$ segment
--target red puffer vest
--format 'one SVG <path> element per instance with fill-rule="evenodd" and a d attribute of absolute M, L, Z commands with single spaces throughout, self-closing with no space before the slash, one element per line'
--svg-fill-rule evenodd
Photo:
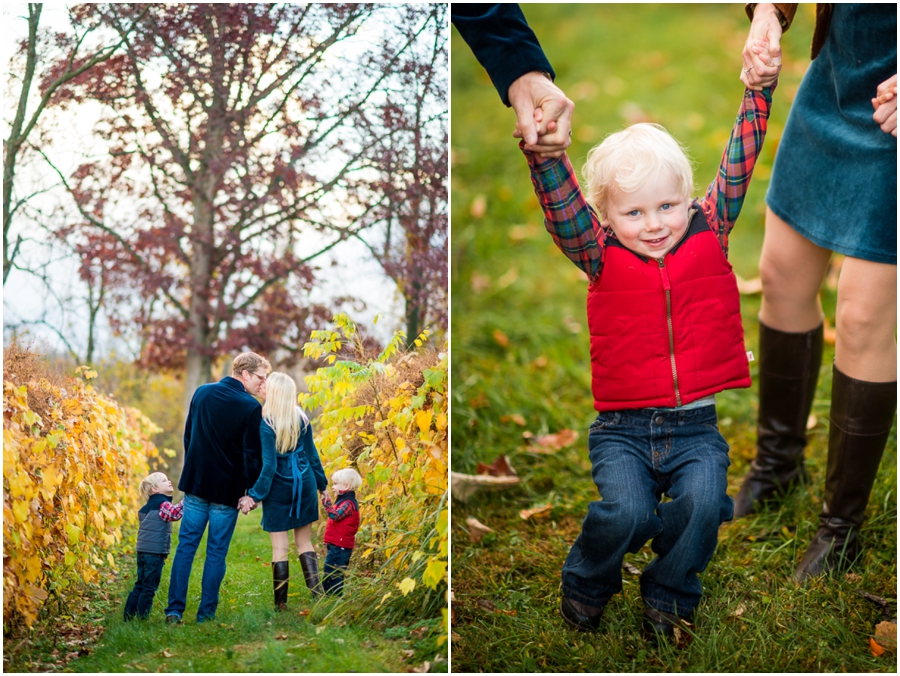
<path fill-rule="evenodd" d="M 351 549 L 355 546 L 355 536 L 359 528 L 360 520 L 358 505 L 354 490 L 337 496 L 334 506 L 337 507 L 340 503 L 349 500 L 355 505 L 351 513 L 338 521 L 328 518 L 323 538 L 324 542 Z"/>
<path fill-rule="evenodd" d="M 661 260 L 646 258 L 626 249 L 614 238 L 607 239 L 602 272 L 588 289 L 587 312 L 591 343 L 592 388 L 596 411 L 680 406 L 725 389 L 749 387 L 751 383 L 741 321 L 739 294 L 734 274 L 715 235 L 700 210 L 695 210 L 685 238 Z"/>

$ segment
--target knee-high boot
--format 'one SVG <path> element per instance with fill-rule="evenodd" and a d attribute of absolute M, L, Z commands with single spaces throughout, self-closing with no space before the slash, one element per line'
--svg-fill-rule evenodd
<path fill-rule="evenodd" d="M 805 464 L 806 426 L 815 393 L 822 356 L 824 325 L 806 333 L 786 333 L 760 324 L 759 408 L 757 430 L 757 454 L 735 499 L 734 519 L 751 514 L 759 503 L 783 494 L 800 482 L 805 481 L 808 475 Z"/>
<path fill-rule="evenodd" d="M 849 377 L 834 367 L 829 442 L 824 499 L 817 532 L 794 574 L 794 580 L 799 582 L 825 571 L 845 569 L 859 556 L 858 531 L 864 520 L 865 510 L 894 417 L 897 399 L 897 382 L 866 382 Z"/>
<path fill-rule="evenodd" d="M 289 561 L 273 562 L 272 568 L 273 572 L 274 603 L 277 610 L 283 610 L 286 608 L 289 584 Z"/>
<path fill-rule="evenodd" d="M 316 596 L 323 594 L 319 578 L 318 562 L 316 553 L 313 551 L 311 552 L 304 552 L 299 555 L 302 569 L 306 583 L 312 594 Z"/>

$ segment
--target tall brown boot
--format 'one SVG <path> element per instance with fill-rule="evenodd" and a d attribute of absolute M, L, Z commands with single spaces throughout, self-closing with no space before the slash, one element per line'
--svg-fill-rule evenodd
<path fill-rule="evenodd" d="M 286 610 L 289 582 L 289 561 L 273 562 L 272 568 L 273 572 L 274 603 L 277 610 Z"/>
<path fill-rule="evenodd" d="M 806 426 L 815 393 L 822 356 L 824 325 L 806 333 L 788 333 L 770 328 L 760 322 L 759 408 L 757 430 L 757 454 L 734 501 L 734 519 L 753 513 L 759 503 L 783 495 L 797 484 L 807 479 L 804 452 L 807 443 Z"/>
<path fill-rule="evenodd" d="M 304 552 L 299 555 L 302 569 L 306 583 L 313 596 L 320 596 L 323 592 L 319 578 L 319 573 L 316 553 L 314 551 L 310 552 Z"/>
<path fill-rule="evenodd" d="M 866 382 L 849 377 L 834 367 L 828 456 L 824 499 L 817 532 L 794 574 L 794 580 L 798 582 L 827 571 L 845 569 L 860 555 L 857 534 L 864 520 L 865 510 L 894 417 L 897 400 L 897 382 Z"/>

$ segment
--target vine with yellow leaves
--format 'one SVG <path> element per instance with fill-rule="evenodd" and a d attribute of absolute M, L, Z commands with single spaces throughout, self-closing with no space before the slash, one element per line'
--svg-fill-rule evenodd
<path fill-rule="evenodd" d="M 448 424 L 447 353 L 427 349 L 428 330 L 414 341 L 415 350 L 405 351 L 406 335 L 399 331 L 378 355 L 367 355 L 365 343 L 354 323 L 345 315 L 337 315 L 330 330 L 314 331 L 304 347 L 304 356 L 326 360 L 327 365 L 305 379 L 310 393 L 300 394 L 300 402 L 309 410 L 322 410 L 314 422 L 317 445 L 327 475 L 342 467 L 356 466 L 365 481 L 360 494 L 361 526 L 357 547 L 362 564 L 378 571 L 381 593 L 376 606 L 394 603 L 416 608 L 426 614 L 440 610 L 443 626 L 447 627 L 446 608 L 448 541 Z"/>
<path fill-rule="evenodd" d="M 4 506 L 4 565 L 3 570 L 4 628 L 22 623 L 29 627 L 36 621 L 40 607 L 50 598 L 76 593 L 83 585 L 98 582 L 102 570 L 117 569 L 110 548 L 121 541 L 123 528 L 136 525 L 139 504 L 138 485 L 148 472 L 148 458 L 159 453 L 150 439 L 159 429 L 138 410 L 122 406 L 96 392 L 89 383 L 97 374 L 86 367 L 77 369 L 78 378 L 68 378 L 62 387 L 44 379 L 19 385 L 4 379 L 3 392 L 4 409 L 3 470 Z M 42 404 L 40 415 L 29 403 L 29 388 Z"/>

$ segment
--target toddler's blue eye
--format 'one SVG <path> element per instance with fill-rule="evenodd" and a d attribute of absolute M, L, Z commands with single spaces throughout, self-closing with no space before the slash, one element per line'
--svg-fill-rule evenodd
<path fill-rule="evenodd" d="M 629 211 L 628 215 L 633 217 L 639 215 L 640 213 L 640 211 L 638 210 L 634 210 L 630 212 Z"/>
<path fill-rule="evenodd" d="M 661 206 L 662 211 L 663 210 L 666 211 L 671 209 L 672 207 L 673 206 L 669 203 L 666 203 Z"/>

